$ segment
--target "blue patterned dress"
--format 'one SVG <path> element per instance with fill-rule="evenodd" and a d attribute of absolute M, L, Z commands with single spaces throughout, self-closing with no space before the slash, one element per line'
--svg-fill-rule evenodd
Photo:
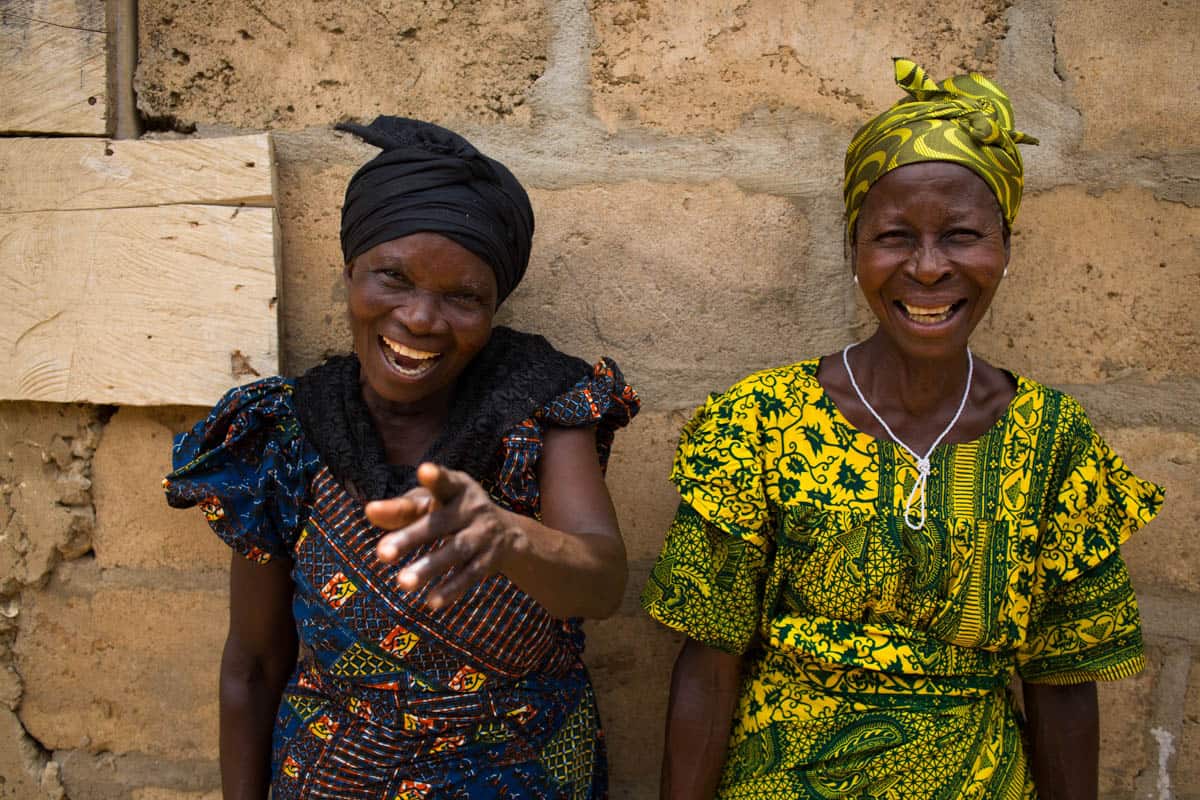
<path fill-rule="evenodd" d="M 513 797 L 579 800 L 606 797 L 606 756 L 593 691 L 581 658 L 584 642 L 579 620 L 557 619 L 501 574 L 483 581 L 447 609 L 433 612 L 422 603 L 428 590 L 407 593 L 397 587 L 397 572 L 429 549 L 419 549 L 398 565 L 381 563 L 373 551 L 382 532 L 365 519 L 362 501 L 336 479 L 305 433 L 297 414 L 295 381 L 271 377 L 230 391 L 201 424 L 176 439 L 173 470 L 164 483 L 170 504 L 179 507 L 199 505 L 216 533 L 238 553 L 261 564 L 280 557 L 290 560 L 295 588 L 293 610 L 300 641 L 299 661 L 283 695 L 276 722 L 272 762 L 272 798 L 386 798 L 392 800 Z M 498 505 L 528 516 L 539 515 L 537 468 L 546 426 L 596 426 L 600 466 L 605 465 L 615 429 L 626 424 L 639 407 L 637 397 L 611 362 L 604 360 L 566 392 L 537 408 L 503 436 L 493 477 L 482 482 Z"/>

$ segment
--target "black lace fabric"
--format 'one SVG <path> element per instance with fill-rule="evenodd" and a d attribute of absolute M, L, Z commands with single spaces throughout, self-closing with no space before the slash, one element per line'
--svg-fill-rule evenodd
<path fill-rule="evenodd" d="M 488 343 L 458 379 L 446 424 L 422 459 L 466 472 L 481 483 L 494 472 L 505 433 L 592 372 L 589 363 L 556 350 L 544 337 L 497 325 Z M 362 392 L 358 358 L 354 354 L 333 357 L 296 379 L 295 409 L 305 435 L 337 480 L 352 494 L 364 501 L 397 496 L 416 486 L 415 465 L 389 465 L 382 439 L 373 423 Z"/>

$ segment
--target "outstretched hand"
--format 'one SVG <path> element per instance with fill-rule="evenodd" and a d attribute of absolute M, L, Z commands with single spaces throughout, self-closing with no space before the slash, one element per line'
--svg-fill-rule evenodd
<path fill-rule="evenodd" d="M 415 592 L 441 578 L 425 600 L 430 607 L 438 609 L 451 604 L 473 585 L 501 570 L 504 560 L 511 554 L 521 529 L 510 520 L 511 514 L 495 504 L 481 485 L 467 474 L 426 462 L 418 467 L 416 476 L 419 485 L 400 497 L 367 503 L 365 513 L 371 523 L 388 531 L 377 544 L 376 554 L 383 562 L 394 563 L 424 544 L 439 543 L 431 551 L 406 566 L 398 576 L 400 588 Z"/>

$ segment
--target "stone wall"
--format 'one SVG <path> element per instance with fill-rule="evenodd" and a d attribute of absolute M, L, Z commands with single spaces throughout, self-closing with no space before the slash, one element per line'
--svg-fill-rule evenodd
<path fill-rule="evenodd" d="M 630 591 L 618 616 L 590 626 L 589 658 L 609 732 L 614 797 L 655 797 L 669 668 L 680 640 L 645 618 L 636 601 L 677 500 L 665 478 L 678 429 L 698 401 L 754 369 L 831 351 L 870 330 L 870 316 L 856 300 L 841 243 L 840 164 L 854 125 L 895 98 L 889 56 L 911 54 L 939 77 L 968 67 L 992 73 L 1014 98 L 1020 127 L 1043 141 L 1026 151 L 1029 190 L 1014 236 L 1011 275 L 974 341 L 985 358 L 1074 393 L 1137 472 L 1168 487 L 1165 512 L 1124 549 L 1143 608 L 1150 667 L 1138 678 L 1102 687 L 1102 795 L 1106 798 L 1200 798 L 1200 560 L 1193 540 L 1200 517 L 1200 257 L 1200 59 L 1195 46 L 1200 7 L 1194 0 L 969 0 L 896 5 L 873 1 L 439 0 L 358 3 L 138 0 L 137 110 L 148 137 L 269 130 L 274 134 L 282 283 L 281 300 L 284 371 L 295 374 L 348 345 L 339 272 L 338 211 L 345 180 L 372 150 L 330 128 L 337 120 L 397 112 L 454 126 L 513 169 L 531 190 L 539 226 L 529 276 L 504 308 L 502 321 L 543 332 L 560 347 L 587 357 L 614 356 L 643 395 L 644 411 L 618 441 L 609 477 L 631 556 Z M 227 554 L 197 514 L 168 511 L 159 492 L 172 434 L 195 422 L 204 409 L 69 406 L 4 402 L 0 417 L 0 796 L 195 800 L 220 796 L 216 754 L 216 668 L 224 634 Z"/>

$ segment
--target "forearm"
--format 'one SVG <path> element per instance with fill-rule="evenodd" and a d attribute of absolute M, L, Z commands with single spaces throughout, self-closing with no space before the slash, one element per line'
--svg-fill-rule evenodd
<path fill-rule="evenodd" d="M 506 512 L 512 540 L 511 552 L 501 566 L 501 571 L 519 587 L 557 617 L 605 618 L 615 612 L 622 600 L 627 579 L 626 549 L 619 535 L 565 532 L 551 528 L 532 518 Z"/>
<path fill-rule="evenodd" d="M 740 678 L 740 659 L 689 640 L 678 655 L 672 676 L 661 781 L 661 797 L 665 800 L 710 800 L 715 794 L 724 765 L 733 716 L 736 708 Z"/>
<path fill-rule="evenodd" d="M 1040 800 L 1096 800 L 1098 793 L 1098 708 L 1095 683 L 1064 686 L 1024 684 L 1023 689 L 1031 770 Z"/>
<path fill-rule="evenodd" d="M 242 662 L 227 649 L 222 662 L 220 686 L 220 758 L 223 795 L 226 800 L 266 800 L 269 791 L 272 736 L 276 715 L 289 670 L 283 663 L 270 669 Z"/>

